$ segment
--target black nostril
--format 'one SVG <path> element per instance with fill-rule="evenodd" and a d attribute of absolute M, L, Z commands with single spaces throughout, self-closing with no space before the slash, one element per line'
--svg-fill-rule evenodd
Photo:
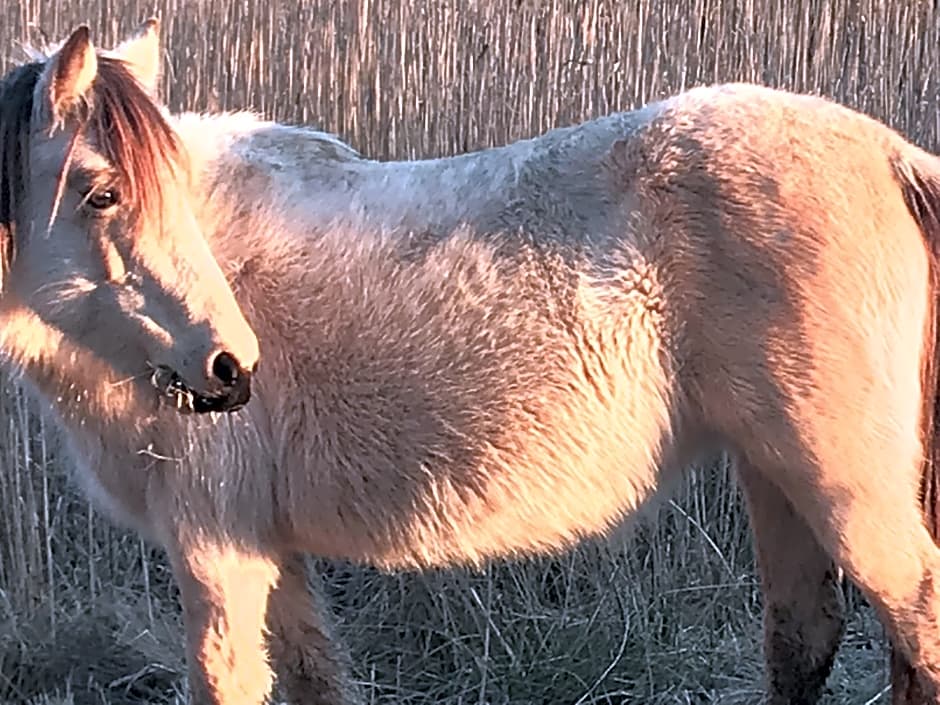
<path fill-rule="evenodd" d="M 214 358 L 212 366 L 212 372 L 214 376 L 224 384 L 228 386 L 234 385 L 238 379 L 239 375 L 239 365 L 233 356 L 226 352 L 221 352 Z"/>

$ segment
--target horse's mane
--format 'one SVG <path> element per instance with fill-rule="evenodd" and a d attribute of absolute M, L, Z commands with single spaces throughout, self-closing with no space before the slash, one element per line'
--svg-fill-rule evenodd
<path fill-rule="evenodd" d="M 116 58 L 99 55 L 97 75 L 87 100 L 76 108 L 75 116 L 80 122 L 80 129 L 89 128 L 98 148 L 119 173 L 123 197 L 144 211 L 158 206 L 167 169 L 175 170 L 182 154 L 181 144 L 163 114 L 123 62 Z M 13 253 L 15 220 L 29 171 L 28 156 L 30 122 L 34 112 L 34 94 L 44 66 L 42 61 L 34 61 L 15 68 L 0 80 L 0 235 L 4 240 L 3 263 L 8 264 Z"/>
<path fill-rule="evenodd" d="M 13 255 L 13 235 L 17 205 L 22 198 L 27 171 L 29 129 L 32 113 L 34 92 L 42 71 L 42 64 L 35 62 L 17 67 L 0 80 L 0 236 L 4 250 L 0 254 L 0 272 L 5 271 Z"/>

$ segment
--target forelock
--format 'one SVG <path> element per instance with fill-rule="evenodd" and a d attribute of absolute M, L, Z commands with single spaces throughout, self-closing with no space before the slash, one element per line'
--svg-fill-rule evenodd
<path fill-rule="evenodd" d="M 144 210 L 158 209 L 167 179 L 178 177 L 183 153 L 179 140 L 163 114 L 123 61 L 117 58 L 98 55 L 98 72 L 86 102 L 77 108 L 80 112 L 66 117 L 79 120 L 79 129 L 88 129 L 97 148 L 119 173 L 126 198 Z M 0 226 L 12 227 L 18 203 L 22 201 L 24 185 L 28 182 L 30 125 L 34 112 L 34 96 L 47 58 L 17 66 L 0 79 Z M 44 51 L 24 47 L 33 56 L 46 56 Z"/>
<path fill-rule="evenodd" d="M 93 85 L 89 116 L 90 125 L 97 147 L 121 175 L 128 196 L 143 209 L 158 209 L 167 178 L 179 178 L 183 151 L 177 135 L 167 121 L 163 113 L 123 61 L 114 57 L 98 56 L 98 75 Z"/>

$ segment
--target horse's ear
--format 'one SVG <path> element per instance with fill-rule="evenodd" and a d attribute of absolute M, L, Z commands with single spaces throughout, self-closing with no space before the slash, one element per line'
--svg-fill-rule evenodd
<path fill-rule="evenodd" d="M 151 95 L 156 95 L 159 83 L 161 62 L 159 34 L 160 23 L 157 18 L 151 17 L 139 26 L 132 36 L 124 41 L 113 51 L 113 55 L 125 62 L 135 77 Z"/>
<path fill-rule="evenodd" d="M 97 58 L 88 27 L 83 25 L 75 29 L 59 50 L 49 59 L 37 87 L 37 97 L 48 112 L 46 117 L 54 122 L 62 121 L 82 101 L 90 89 L 97 74 Z"/>

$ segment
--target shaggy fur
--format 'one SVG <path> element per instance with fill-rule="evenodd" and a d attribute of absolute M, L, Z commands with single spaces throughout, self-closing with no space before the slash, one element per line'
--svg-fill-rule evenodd
<path fill-rule="evenodd" d="M 764 595 L 770 702 L 777 704 L 818 701 L 844 625 L 836 564 L 858 584 L 880 614 L 909 666 L 913 687 L 895 690 L 895 702 L 935 702 L 940 676 L 940 556 L 924 520 L 921 492 L 933 447 L 935 320 L 940 162 L 877 122 L 824 100 L 742 84 L 694 89 L 663 102 L 499 148 L 447 159 L 399 163 L 370 162 L 327 135 L 239 116 L 182 115 L 173 122 L 193 166 L 200 224 L 264 350 L 252 400 L 243 412 L 216 420 L 163 413 L 130 441 L 125 423 L 60 397 L 56 405 L 89 475 L 114 509 L 167 549 L 183 596 L 193 700 L 200 705 L 261 703 L 272 685 L 263 640 L 265 628 L 290 701 L 307 704 L 354 699 L 321 618 L 308 608 L 298 554 L 307 552 L 394 567 L 440 566 L 558 550 L 620 523 L 672 481 L 691 458 L 723 446 L 735 452 L 755 534 Z M 78 352 L 54 377 L 94 385 Z M 157 42 L 153 25 L 135 41 L 150 47 L 156 63 Z M 43 379 L 43 368 L 26 365 L 26 375 Z"/>

